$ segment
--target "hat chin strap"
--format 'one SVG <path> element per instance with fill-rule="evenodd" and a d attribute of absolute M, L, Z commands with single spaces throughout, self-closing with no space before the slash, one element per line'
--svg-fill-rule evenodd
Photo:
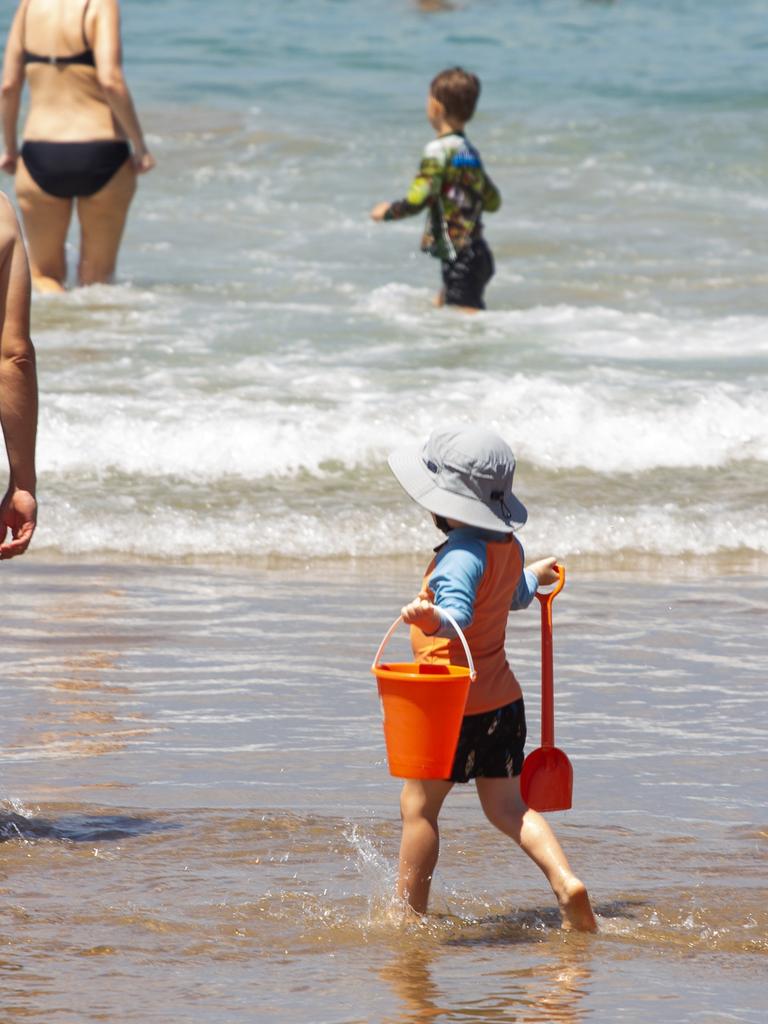
<path fill-rule="evenodd" d="M 501 491 L 496 490 L 491 492 L 490 497 L 492 501 L 499 501 L 503 515 L 504 520 L 510 520 L 512 515 L 511 511 L 506 504 L 503 490 Z"/>
<path fill-rule="evenodd" d="M 455 528 L 449 524 L 447 518 L 436 513 L 432 513 L 433 515 L 435 524 L 439 530 L 447 535 Z"/>

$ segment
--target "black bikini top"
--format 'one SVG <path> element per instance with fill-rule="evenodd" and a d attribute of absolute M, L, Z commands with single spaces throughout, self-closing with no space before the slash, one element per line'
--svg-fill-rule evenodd
<path fill-rule="evenodd" d="M 81 31 L 85 49 L 81 52 L 73 55 L 59 56 L 52 55 L 48 56 L 41 55 L 22 49 L 24 65 L 31 63 L 43 63 L 61 67 L 72 65 L 82 65 L 95 67 L 94 53 L 88 42 L 85 31 L 85 22 L 90 0 L 86 0 L 83 10 L 82 16 Z M 29 3 L 24 12 L 24 19 L 22 31 L 22 41 L 25 37 L 26 17 Z"/>

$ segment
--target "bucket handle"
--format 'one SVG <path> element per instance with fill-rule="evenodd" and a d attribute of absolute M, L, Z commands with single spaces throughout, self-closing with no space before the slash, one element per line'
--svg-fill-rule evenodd
<path fill-rule="evenodd" d="M 440 613 L 445 616 L 455 629 L 457 635 L 463 646 L 470 672 L 470 679 L 473 683 L 477 679 L 477 674 L 469 647 L 465 636 L 452 614 L 447 609 L 440 607 Z M 398 616 L 383 638 L 374 658 L 371 670 L 375 673 L 380 661 L 381 656 L 385 647 L 400 623 L 403 621 L 402 616 Z"/>

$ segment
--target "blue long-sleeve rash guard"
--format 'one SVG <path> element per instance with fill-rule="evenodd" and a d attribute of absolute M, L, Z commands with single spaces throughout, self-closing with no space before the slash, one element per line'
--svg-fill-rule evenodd
<path fill-rule="evenodd" d="M 453 625 L 442 612 L 443 608 L 450 611 L 463 631 L 472 623 L 476 593 L 487 564 L 486 546 L 489 541 L 505 540 L 507 535 L 471 527 L 460 527 L 451 531 L 446 542 L 439 550 L 436 556 L 436 564 L 429 580 L 429 586 L 434 594 L 434 603 L 441 618 L 441 624 L 432 635 L 451 638 L 456 635 Z M 511 604 L 511 611 L 529 607 L 538 589 L 538 581 L 534 573 L 526 569 L 522 574 Z M 513 543 L 521 544 L 515 537 Z"/>

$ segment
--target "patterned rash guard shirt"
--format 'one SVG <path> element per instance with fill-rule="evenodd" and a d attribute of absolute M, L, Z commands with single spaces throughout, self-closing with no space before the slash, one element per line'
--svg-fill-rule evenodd
<path fill-rule="evenodd" d="M 445 262 L 452 262 L 460 251 L 472 241 L 482 236 L 482 211 L 495 212 L 501 205 L 500 193 L 484 170 L 479 154 L 462 133 L 455 132 L 438 137 L 425 147 L 418 174 L 411 183 L 406 198 L 392 203 L 384 219 L 395 220 L 414 215 L 428 207 L 428 216 L 420 248 Z"/>

